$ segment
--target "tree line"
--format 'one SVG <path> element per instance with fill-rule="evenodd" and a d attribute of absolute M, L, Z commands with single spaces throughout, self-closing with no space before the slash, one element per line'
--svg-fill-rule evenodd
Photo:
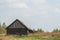
<path fill-rule="evenodd" d="M 54 28 L 52 32 L 60 32 L 60 31 L 57 27 L 55 30 Z M 40 29 L 36 30 L 39 32 L 44 32 L 44 30 Z"/>
<path fill-rule="evenodd" d="M 7 27 L 5 23 L 5 21 L 2 25 L 0 22 L 0 34 L 6 33 L 6 27 Z M 52 31 L 53 32 L 60 32 L 60 30 L 57 28 Z M 44 32 L 44 30 L 42 30 L 41 28 L 36 31 L 38 32 Z"/>

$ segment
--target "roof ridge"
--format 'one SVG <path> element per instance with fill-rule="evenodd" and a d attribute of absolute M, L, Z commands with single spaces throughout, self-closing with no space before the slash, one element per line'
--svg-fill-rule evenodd
<path fill-rule="evenodd" d="M 23 25 L 25 24 L 18 19 L 17 19 L 11 23 L 7 28 L 9 27 L 17 21 L 24 27 L 28 29 L 26 25 Z"/>

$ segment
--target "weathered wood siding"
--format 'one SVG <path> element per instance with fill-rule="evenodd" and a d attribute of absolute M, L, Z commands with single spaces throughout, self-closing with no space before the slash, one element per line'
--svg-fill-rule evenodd
<path fill-rule="evenodd" d="M 29 30 L 29 32 L 33 32 L 33 31 L 29 29 L 20 21 L 16 19 L 13 23 L 6 28 L 7 30 L 7 34 L 11 34 L 20 35 L 27 35 Z"/>

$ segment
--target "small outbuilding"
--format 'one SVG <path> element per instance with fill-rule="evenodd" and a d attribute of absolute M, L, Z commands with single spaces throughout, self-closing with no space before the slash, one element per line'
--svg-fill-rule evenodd
<path fill-rule="evenodd" d="M 27 35 L 29 33 L 33 33 L 33 30 L 30 29 L 25 26 L 22 22 L 17 19 L 6 28 L 7 32 L 7 35 L 11 35 L 9 34 L 16 35 Z"/>

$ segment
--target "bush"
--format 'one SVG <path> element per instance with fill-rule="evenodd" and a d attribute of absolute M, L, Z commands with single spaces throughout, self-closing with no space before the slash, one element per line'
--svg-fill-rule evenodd
<path fill-rule="evenodd" d="M 0 34 L 6 33 L 6 32 L 5 28 L 1 27 L 0 28 Z"/>
<path fill-rule="evenodd" d="M 36 30 L 39 32 L 45 32 L 41 29 Z"/>
<path fill-rule="evenodd" d="M 60 32 L 60 30 L 59 29 L 55 29 L 51 32 Z"/>
<path fill-rule="evenodd" d="M 4 22 L 2 26 L 0 23 L 0 34 L 2 34 L 6 33 L 6 28 L 5 30 L 6 26 Z"/>

